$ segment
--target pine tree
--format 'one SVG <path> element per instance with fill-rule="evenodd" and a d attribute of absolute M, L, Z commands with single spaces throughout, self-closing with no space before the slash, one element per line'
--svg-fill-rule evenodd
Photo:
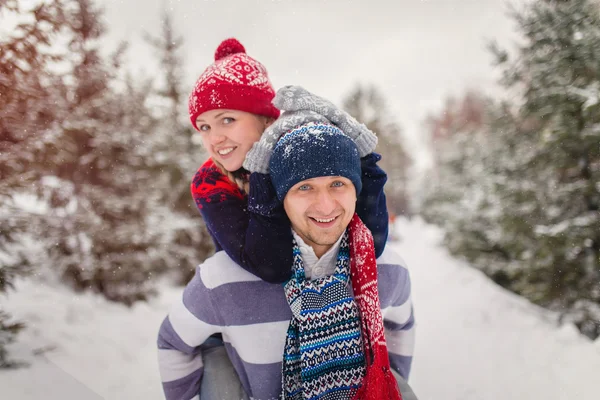
<path fill-rule="evenodd" d="M 162 27 L 161 36 L 156 37 L 146 34 L 145 39 L 153 48 L 159 60 L 160 80 L 155 94 L 160 104 L 164 104 L 157 123 L 151 133 L 156 144 L 155 152 L 162 154 L 153 167 L 161 171 L 164 179 L 156 180 L 162 194 L 161 201 L 168 208 L 169 220 L 180 222 L 172 225 L 171 238 L 165 242 L 165 251 L 169 252 L 171 258 L 178 262 L 169 269 L 174 272 L 176 280 L 181 283 L 186 283 L 194 273 L 196 265 L 214 251 L 212 241 L 190 193 L 191 178 L 207 157 L 204 151 L 192 140 L 195 132 L 190 123 L 187 112 L 187 98 L 182 87 L 183 78 L 181 49 L 183 44 L 183 39 L 177 35 L 171 14 L 165 10 L 162 16 Z"/>
<path fill-rule="evenodd" d="M 46 282 L 65 283 L 77 290 L 92 290 L 112 300 L 128 304 L 145 299 L 155 291 L 155 276 L 171 273 L 181 283 L 213 248 L 189 194 L 189 182 L 199 161 L 190 143 L 191 132 L 179 119 L 182 96 L 176 71 L 181 60 L 175 57 L 168 59 L 166 91 L 159 93 L 160 98 L 173 100 L 168 105 L 152 103 L 157 97 L 153 81 L 130 77 L 121 61 L 127 46 L 121 45 L 108 60 L 100 55 L 99 46 L 104 30 L 100 12 L 90 0 L 56 0 L 43 2 L 31 11 L 15 1 L 0 1 L 0 18 L 6 13 L 23 17 L 23 21 L 6 40 L 0 40 L 0 294 L 11 288 L 17 276 L 29 272 L 42 276 Z M 15 366 L 7 357 L 6 346 L 23 326 L 4 311 L 0 314 L 0 366 Z M 169 46 L 164 56 L 174 56 L 177 48 Z"/>
<path fill-rule="evenodd" d="M 474 135 L 460 132 L 447 140 L 458 151 L 455 160 L 445 160 L 440 167 L 464 192 L 443 190 L 433 197 L 447 209 L 438 206 L 437 222 L 446 219 L 446 242 L 453 253 L 463 256 L 490 275 L 495 281 L 541 305 L 560 311 L 564 319 L 574 322 L 589 337 L 600 336 L 600 147 L 600 104 L 600 68 L 597 63 L 600 52 L 600 15 L 597 4 L 587 0 L 533 2 L 513 14 L 523 38 L 523 43 L 514 56 L 492 45 L 498 61 L 504 69 L 503 84 L 522 95 L 519 104 L 489 106 L 483 129 Z M 462 204 L 469 204 L 473 212 L 463 212 Z M 452 218 L 451 209 L 458 210 L 460 219 Z M 461 168 L 452 172 L 452 166 L 458 164 Z"/>
<path fill-rule="evenodd" d="M 502 211 L 502 205 L 495 187 L 504 180 L 498 168 L 504 161 L 503 156 L 506 151 L 500 134 L 495 131 L 494 121 L 501 116 L 507 115 L 505 107 L 497 107 L 490 100 L 475 92 L 468 92 L 461 100 L 449 99 L 439 116 L 429 116 L 426 122 L 432 142 L 434 161 L 433 167 L 425 184 L 423 202 L 420 206 L 420 213 L 427 221 L 442 226 L 446 232 L 445 244 L 453 254 L 461 255 L 490 275 L 500 284 L 500 277 L 496 277 L 497 272 L 506 266 L 506 262 L 510 257 L 501 243 L 502 231 L 497 224 L 497 217 Z"/>
<path fill-rule="evenodd" d="M 147 257 L 156 241 L 147 215 L 155 200 L 150 192 L 147 197 L 139 188 L 151 180 L 144 170 L 145 160 L 144 131 L 151 122 L 145 110 L 129 103 L 145 101 L 131 86 L 120 92 L 113 88 L 119 74 L 119 64 L 122 48 L 117 51 L 109 64 L 99 54 L 99 40 L 105 31 L 98 11 L 90 0 L 75 0 L 65 11 L 68 15 L 68 57 L 65 62 L 63 79 L 66 83 L 63 102 L 58 104 L 60 122 L 56 128 L 57 144 L 44 154 L 45 169 L 43 182 L 54 203 L 46 218 L 46 233 L 55 243 L 48 246 L 48 254 L 54 272 L 77 290 L 91 289 L 103 294 L 109 299 L 129 304 L 136 300 L 143 299 L 152 292 L 148 278 L 157 267 Z"/>
<path fill-rule="evenodd" d="M 0 25 L 12 18 L 20 21 L 9 36 L 0 38 L 0 295 L 4 295 L 9 289 L 13 289 L 16 277 L 29 273 L 32 265 L 40 260 L 36 251 L 35 229 L 41 224 L 37 213 L 25 214 L 23 200 L 35 197 L 32 188 L 41 176 L 38 166 L 40 157 L 56 138 L 51 129 L 57 118 L 52 103 L 59 98 L 61 84 L 51 70 L 51 65 L 61 60 L 62 55 L 51 51 L 50 45 L 58 33 L 62 31 L 65 24 L 64 1 L 56 0 L 43 2 L 31 9 L 14 0 L 2 0 L 0 4 Z M 24 327 L 23 323 L 13 321 L 9 313 L 3 310 L 0 314 L 0 368 L 16 366 L 16 362 L 9 360 L 5 346 L 15 340 L 15 335 Z"/>
<path fill-rule="evenodd" d="M 385 189 L 389 213 L 397 215 L 410 215 L 410 208 L 408 197 L 408 169 L 412 162 L 405 150 L 402 141 L 402 132 L 400 126 L 391 118 L 384 98 L 380 91 L 374 86 L 365 86 L 357 85 L 347 96 L 343 102 L 343 109 L 378 135 L 378 144 L 376 150 L 382 157 L 380 165 L 389 177 Z"/>
<path fill-rule="evenodd" d="M 567 2 L 550 1 L 532 3 L 528 8 L 514 15 L 525 40 L 513 62 L 506 52 L 495 51 L 505 67 L 504 84 L 522 90 L 524 97 L 523 116 L 538 121 L 540 126 L 532 139 L 534 146 L 515 171 L 521 181 L 526 180 L 530 182 L 529 188 L 520 188 L 510 192 L 513 202 L 529 200 L 533 212 L 523 229 L 527 236 L 534 238 L 537 244 L 531 251 L 527 276 L 519 285 L 520 291 L 536 292 L 536 301 L 554 308 L 577 312 L 576 322 L 585 333 L 594 337 L 600 335 L 600 212 L 600 104 L 600 68 L 597 62 L 600 52 L 600 14 L 597 3 L 588 0 L 574 0 Z"/>
<path fill-rule="evenodd" d="M 482 151 L 486 144 L 488 137 L 484 123 L 488 102 L 481 94 L 468 92 L 459 100 L 452 98 L 447 99 L 444 109 L 437 115 L 428 115 L 425 124 L 427 129 L 433 156 L 433 166 L 425 183 L 424 194 L 424 202 L 421 206 L 421 213 L 427 221 L 440 225 L 451 232 L 463 220 L 469 220 L 475 217 L 479 211 L 478 199 L 473 199 L 480 190 L 482 179 L 484 175 L 483 162 L 485 155 Z"/>
<path fill-rule="evenodd" d="M 11 229 L 1 230 L 13 267 L 35 266 L 36 275 L 55 276 L 79 290 L 91 290 L 101 293 L 109 299 L 130 304 L 154 293 L 152 277 L 181 268 L 186 276 L 212 250 L 208 236 L 203 233 L 188 201 L 188 215 L 176 210 L 184 189 L 189 200 L 190 166 L 185 170 L 181 163 L 192 155 L 188 146 L 171 146 L 170 134 L 188 143 L 190 138 L 169 130 L 182 125 L 173 123 L 174 106 L 149 108 L 150 99 L 156 94 L 150 81 L 134 81 L 124 71 L 121 60 L 125 47 L 120 47 L 108 61 L 99 55 L 99 43 L 104 31 L 100 13 L 89 0 L 71 0 L 52 3 L 62 44 L 66 39 L 68 50 L 44 60 L 38 53 L 45 48 L 36 42 L 24 51 L 20 47 L 15 54 L 45 68 L 23 72 L 9 83 L 19 89 L 18 81 L 31 84 L 21 91 L 10 89 L 6 110 L 13 112 L 3 119 L 3 143 L 11 146 L 1 166 L 7 208 L 17 189 L 5 182 L 24 182 L 24 176 L 29 179 L 25 188 L 30 196 L 45 207 L 45 213 L 20 212 L 29 224 L 23 233 L 40 245 L 38 257 L 18 251 L 22 237 L 9 243 L 7 238 L 18 234 L 14 217 L 5 217 L 0 223 Z M 53 43 L 52 31 L 42 40 L 49 48 Z M 49 18 L 43 8 L 35 14 L 45 20 Z M 64 48 L 59 44 L 53 48 L 55 52 Z M 40 34 L 33 32 L 33 39 L 39 39 Z M 3 264 L 3 271 L 13 271 Z M 17 258 L 24 253 L 28 259 Z M 22 136 L 14 140 L 15 132 Z"/>
<path fill-rule="evenodd" d="M 514 281 L 514 271 L 522 268 L 518 263 L 523 252 L 531 246 L 530 240 L 525 238 L 514 241 L 514 230 L 530 210 L 511 203 L 508 198 L 517 185 L 522 183 L 514 172 L 516 161 L 526 156 L 525 152 L 531 148 L 531 143 L 525 143 L 534 128 L 531 124 L 521 123 L 514 110 L 508 104 L 495 104 L 490 100 L 476 94 L 469 93 L 459 102 L 450 101 L 439 117 L 430 117 L 427 123 L 435 140 L 433 148 L 435 163 L 426 186 L 424 200 L 419 213 L 428 221 L 442 226 L 446 231 L 445 244 L 452 253 L 466 258 L 469 262 L 489 275 L 497 283 L 508 288 Z M 472 104 L 466 109 L 479 110 L 474 113 L 465 113 L 465 104 Z M 502 220 L 510 214 L 511 220 Z"/>
<path fill-rule="evenodd" d="M 433 165 L 425 183 L 424 204 L 421 205 L 421 214 L 430 222 L 444 226 L 447 230 L 452 230 L 463 221 L 476 217 L 484 203 L 482 194 L 488 194 L 489 187 L 483 192 L 483 184 L 487 171 L 484 166 L 490 141 L 488 128 L 490 112 L 492 108 L 491 101 L 478 92 L 469 91 L 460 99 L 448 98 L 442 111 L 437 115 L 429 115 L 425 122 L 433 157 Z"/>

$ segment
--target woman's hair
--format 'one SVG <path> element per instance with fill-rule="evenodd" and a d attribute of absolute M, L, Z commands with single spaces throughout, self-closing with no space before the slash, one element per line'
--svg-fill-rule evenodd
<path fill-rule="evenodd" d="M 211 157 L 214 163 L 224 175 L 228 177 L 228 179 L 237 185 L 246 195 L 249 191 L 249 180 L 250 172 L 243 168 L 243 167 L 235 171 L 231 172 L 225 169 L 225 167 L 218 161 Z M 265 127 L 269 126 L 276 118 L 261 115 L 253 114 L 254 116 L 258 118 L 264 123 Z"/>
<path fill-rule="evenodd" d="M 236 184 L 244 193 L 248 193 L 249 189 L 249 172 L 243 168 L 243 167 L 233 172 L 226 170 L 222 164 L 216 160 L 213 159 L 213 163 L 217 166 L 222 173 L 229 178 L 229 180 Z"/>

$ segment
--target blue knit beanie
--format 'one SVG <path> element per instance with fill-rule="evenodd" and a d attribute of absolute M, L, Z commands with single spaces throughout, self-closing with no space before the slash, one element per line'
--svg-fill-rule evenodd
<path fill-rule="evenodd" d="M 353 140 L 346 135 L 338 128 L 332 125 L 311 122 L 293 129 L 282 136 L 275 146 L 269 165 L 270 175 L 278 197 L 282 202 L 291 187 L 304 180 L 324 176 L 341 176 L 347 178 L 353 183 L 358 197 L 362 187 L 361 178 L 361 164 L 358 150 Z"/>

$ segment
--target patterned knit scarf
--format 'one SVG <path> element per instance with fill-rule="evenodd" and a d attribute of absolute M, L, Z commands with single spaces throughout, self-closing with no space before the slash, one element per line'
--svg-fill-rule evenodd
<path fill-rule="evenodd" d="M 325 400 L 350 399 L 360 386 L 365 372 L 365 362 L 361 338 L 361 323 L 356 303 L 352 297 L 349 286 L 349 258 L 348 235 L 346 232 L 341 241 L 334 274 L 325 278 L 313 280 L 306 279 L 301 253 L 294 239 L 293 260 L 293 277 L 285 284 L 285 295 L 292 311 L 292 316 L 287 334 L 283 362 L 283 391 L 284 399 L 321 399 Z"/>
<path fill-rule="evenodd" d="M 283 363 L 283 399 L 310 399 L 401 400 L 396 381 L 391 373 L 377 286 L 377 269 L 372 235 L 355 213 L 341 242 L 334 275 L 326 278 L 310 281 L 305 279 L 303 264 L 298 246 L 294 241 L 294 276 L 285 284 L 285 293 L 293 314 L 287 334 Z M 353 298 L 348 287 L 348 262 L 352 281 Z"/>

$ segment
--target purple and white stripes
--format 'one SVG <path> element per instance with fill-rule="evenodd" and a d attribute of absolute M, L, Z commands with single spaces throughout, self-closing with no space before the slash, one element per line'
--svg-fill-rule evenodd
<path fill-rule="evenodd" d="M 167 400 L 185 400 L 198 398 L 203 373 L 202 354 L 202 345 L 212 334 L 221 333 L 229 356 L 248 395 L 252 398 L 261 400 L 278 399 L 281 391 L 281 364 L 286 333 L 291 316 L 282 285 L 266 283 L 238 266 L 223 252 L 218 252 L 199 266 L 194 277 L 184 290 L 181 300 L 176 303 L 160 327 L 158 342 L 158 358 L 162 383 Z M 392 367 L 406 379 L 410 371 L 414 346 L 414 318 L 410 292 L 410 280 L 408 272 L 399 256 L 390 249 L 386 249 L 378 261 L 378 284 L 387 344 Z"/>

